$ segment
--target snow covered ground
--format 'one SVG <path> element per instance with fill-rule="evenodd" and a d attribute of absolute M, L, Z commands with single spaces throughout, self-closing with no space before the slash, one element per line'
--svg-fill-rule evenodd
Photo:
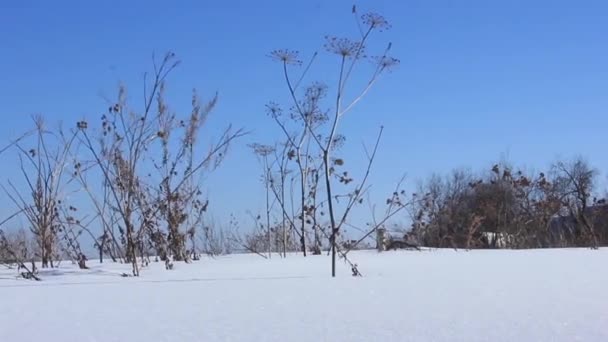
<path fill-rule="evenodd" d="M 42 283 L 15 279 L 13 270 L 0 269 L 0 342 L 30 341 L 61 342 L 110 341 L 146 342 L 161 341 L 187 342 L 196 341 L 287 341 L 291 342 L 346 341 L 608 341 L 608 250 L 563 249 L 558 250 L 502 251 L 466 251 L 439 250 L 416 252 L 388 252 L 380 254 L 370 251 L 352 253 L 352 259 L 359 264 L 363 278 L 352 278 L 348 267 L 341 262 L 338 278 L 331 280 L 329 258 L 325 256 L 304 258 L 296 256 L 266 260 L 254 255 L 237 255 L 205 260 L 189 265 L 177 264 L 174 271 L 166 271 L 160 263 L 143 270 L 140 278 L 121 278 L 119 274 L 129 270 L 126 265 L 89 263 L 92 270 L 81 271 L 66 263 L 54 270 L 41 272 Z"/>

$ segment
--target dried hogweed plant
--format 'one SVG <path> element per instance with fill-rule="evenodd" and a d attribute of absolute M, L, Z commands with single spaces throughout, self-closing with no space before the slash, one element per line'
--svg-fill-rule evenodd
<path fill-rule="evenodd" d="M 374 32 L 380 32 L 390 29 L 390 25 L 384 17 L 376 13 L 358 14 L 357 9 L 354 5 L 352 10 L 360 36 L 354 39 L 332 36 L 325 36 L 324 50 L 330 54 L 338 57 L 337 74 L 337 81 L 331 88 L 320 82 L 314 82 L 302 92 L 299 88 L 312 69 L 313 63 L 319 55 L 315 52 L 298 77 L 292 76 L 294 68 L 304 65 L 298 52 L 293 50 L 275 50 L 271 54 L 272 59 L 281 64 L 290 102 L 291 120 L 295 129 L 291 130 L 280 106 L 274 102 L 268 106 L 270 115 L 277 124 L 286 138 L 290 147 L 288 154 L 290 160 L 294 160 L 300 172 L 300 196 L 299 201 L 302 243 L 302 250 L 306 253 L 306 229 L 311 225 L 307 222 L 315 222 L 313 229 L 317 229 L 317 214 L 321 215 L 325 211 L 317 211 L 318 207 L 325 206 L 329 217 L 329 229 L 320 229 L 328 239 L 332 257 L 332 276 L 336 275 L 336 258 L 339 248 L 337 240 L 354 204 L 361 203 L 367 188 L 366 183 L 382 133 L 381 129 L 374 149 L 374 153 L 368 156 L 368 166 L 366 175 L 358 185 L 347 195 L 348 203 L 343 209 L 342 215 L 338 216 L 336 205 L 341 195 L 334 194 L 334 180 L 346 186 L 355 180 L 345 171 L 337 172 L 336 168 L 343 164 L 343 159 L 332 156 L 343 142 L 343 135 L 339 134 L 339 124 L 344 115 L 353 109 L 368 93 L 380 76 L 398 65 L 399 60 L 388 55 L 391 49 L 390 42 L 379 56 L 368 57 L 367 46 Z M 368 80 L 357 90 L 351 87 L 353 73 L 364 67 L 363 60 L 371 60 L 373 66 Z M 318 196 L 318 183 L 324 184 L 325 201 L 309 200 L 310 195 Z M 315 250 L 320 248 L 319 241 L 315 238 Z M 311 203 L 315 203 L 315 208 L 311 208 Z M 320 162 L 314 163 L 317 156 Z M 341 255 L 348 261 L 345 253 Z M 316 216 L 311 219 L 310 214 Z"/>

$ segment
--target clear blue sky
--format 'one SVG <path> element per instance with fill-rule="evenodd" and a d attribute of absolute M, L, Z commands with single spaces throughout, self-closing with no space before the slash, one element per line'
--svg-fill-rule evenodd
<path fill-rule="evenodd" d="M 362 168 L 361 142 L 372 143 L 379 126 L 384 123 L 386 130 L 372 180 L 374 197 L 383 198 L 405 171 L 411 184 L 435 171 L 444 172 L 457 167 L 484 168 L 505 154 L 518 165 L 541 169 L 557 158 L 582 154 L 603 172 L 602 180 L 608 172 L 607 140 L 608 118 L 608 1 L 570 1 L 548 0 L 524 1 L 356 1 L 360 11 L 371 10 L 384 14 L 394 26 L 378 39 L 393 42 L 393 54 L 401 60 L 401 67 L 381 80 L 359 108 L 346 118 L 342 130 L 349 137 L 343 154 L 354 170 Z M 152 51 L 173 50 L 184 62 L 169 81 L 171 107 L 187 111 L 191 88 L 196 87 L 203 96 L 219 90 L 220 103 L 210 122 L 209 139 L 218 134 L 218 129 L 230 122 L 255 132 L 232 150 L 229 158 L 219 172 L 207 179 L 212 212 L 224 217 L 231 212 L 243 217 L 245 210 L 260 210 L 261 187 L 256 160 L 244 145 L 253 141 L 272 142 L 279 132 L 263 111 L 269 100 L 286 101 L 279 67 L 265 56 L 275 48 L 293 48 L 309 54 L 321 48 L 324 34 L 351 35 L 357 33 L 350 12 L 353 1 L 95 1 L 0 1 L 0 90 L 2 123 L 0 137 L 5 142 L 30 126 L 29 114 L 42 113 L 51 121 L 74 122 L 84 117 L 97 120 L 106 107 L 102 96 L 112 96 L 119 81 L 124 81 L 136 99 L 141 93 L 142 72 L 149 70 Z M 323 77 L 336 71 L 332 59 L 323 59 L 313 72 Z M 1 172 L 2 183 L 16 172 L 7 166 Z M 15 159 L 5 154 L 3 163 L 10 166 Z M 360 215 L 364 218 L 368 211 L 364 207 Z"/>

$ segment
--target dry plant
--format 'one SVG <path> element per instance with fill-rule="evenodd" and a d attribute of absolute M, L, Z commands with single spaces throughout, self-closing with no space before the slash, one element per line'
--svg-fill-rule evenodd
<path fill-rule="evenodd" d="M 31 148 L 25 148 L 19 142 L 14 145 L 19 151 L 19 166 L 29 192 L 29 197 L 24 197 L 18 187 L 10 181 L 8 182 L 10 190 L 3 186 L 7 195 L 25 216 L 38 245 L 38 256 L 41 260 L 43 268 L 54 267 L 54 260 L 57 253 L 58 231 L 61 225 L 60 209 L 66 196 L 66 186 L 69 179 L 68 165 L 69 152 L 76 140 L 74 134 L 66 139 L 62 139 L 57 135 L 46 128 L 43 118 L 39 116 L 34 118 L 36 129 L 36 139 L 35 146 Z"/>
<path fill-rule="evenodd" d="M 30 241 L 25 231 L 20 229 L 14 236 L 9 236 L 1 229 L 4 224 L 23 213 L 18 211 L 0 222 L 0 264 L 12 270 L 16 266 L 20 277 L 30 280 L 42 281 L 37 274 L 38 274 L 31 245 L 35 244 Z M 31 261 L 31 268 L 26 265 L 27 261 Z"/>
<path fill-rule="evenodd" d="M 133 276 L 139 276 L 138 257 L 146 264 L 148 245 L 152 246 L 162 258 L 188 261 L 190 254 L 187 250 L 187 238 L 200 223 L 199 215 L 207 209 L 207 202 L 200 199 L 202 193 L 199 183 L 202 173 L 217 168 L 225 156 L 232 141 L 246 134 L 243 130 L 225 129 L 217 141 L 203 154 L 196 152 L 197 140 L 209 114 L 217 103 L 217 95 L 203 105 L 195 92 L 192 97 L 192 109 L 188 117 L 182 118 L 171 112 L 165 101 L 164 91 L 167 77 L 180 64 L 173 53 L 167 53 L 159 63 L 153 58 L 154 70 L 150 82 L 145 78 L 143 110 L 137 110 L 129 106 L 125 87 L 120 87 L 117 100 L 110 105 L 107 113 L 102 116 L 100 136 L 95 138 L 91 135 L 88 122 L 82 121 L 77 124 L 83 145 L 93 158 L 93 164 L 101 174 L 109 196 L 95 205 L 99 213 L 104 216 L 105 226 L 113 222 L 117 223 L 125 261 L 131 263 Z M 159 175 L 152 175 L 151 169 L 155 169 Z M 105 210 L 105 200 L 109 210 Z"/>
<path fill-rule="evenodd" d="M 229 226 L 229 240 L 231 244 L 239 247 L 239 249 L 255 254 L 265 259 L 269 258 L 265 252 L 268 248 L 267 232 L 264 231 L 263 226 L 260 222 L 260 216 L 255 216 L 251 215 L 254 221 L 255 225 L 254 229 L 249 233 L 242 235 L 239 230 L 239 224 L 236 218 L 231 214 Z"/>
<path fill-rule="evenodd" d="M 288 185 L 287 178 L 291 171 L 288 167 L 288 154 L 289 144 L 281 144 L 281 148 L 275 147 L 274 159 L 275 157 L 274 166 L 276 164 L 277 172 L 269 178 L 272 191 L 276 201 L 281 208 L 281 220 L 279 229 L 280 233 L 280 239 L 277 235 L 279 241 L 280 249 L 284 258 L 286 258 L 288 249 L 290 232 L 293 232 L 295 225 L 288 215 L 288 206 L 286 194 Z"/>
<path fill-rule="evenodd" d="M 328 93 L 328 87 L 319 82 L 315 82 L 304 90 L 304 99 L 298 99 L 298 93 L 301 82 L 308 74 L 317 56 L 316 52 L 299 77 L 294 79 L 291 75 L 290 67 L 302 65 L 298 52 L 289 50 L 276 50 L 271 53 L 271 57 L 280 63 L 283 69 L 283 74 L 295 116 L 301 121 L 303 133 L 296 135 L 296 139 L 290 139 L 298 165 L 302 163 L 302 147 L 306 139 L 311 139 L 319 150 L 323 161 L 321 175 L 324 182 L 330 225 L 329 239 L 332 257 L 332 277 L 336 274 L 337 239 L 344 219 L 338 219 L 335 208 L 335 198 L 332 190 L 333 167 L 335 162 L 332 156 L 335 146 L 343 139 L 338 133 L 339 123 L 367 94 L 382 74 L 398 64 L 398 60 L 388 55 L 391 44 L 377 57 L 369 57 L 365 50 L 373 32 L 382 31 L 391 27 L 383 16 L 373 13 L 369 13 L 359 16 L 354 5 L 352 11 L 361 35 L 356 39 L 341 38 L 330 36 L 326 37 L 325 51 L 338 57 L 338 79 L 335 85 L 335 96 L 331 100 L 333 109 L 323 111 L 322 107 Z M 374 66 L 368 80 L 360 90 L 356 91 L 350 100 L 346 100 L 352 75 L 357 68 L 364 60 L 371 60 Z M 278 118 L 283 111 L 276 105 L 272 105 L 269 110 L 287 137 L 292 136 Z M 320 134 L 321 126 L 317 124 L 323 117 L 327 117 L 328 128 L 324 134 Z M 354 199 L 361 195 L 353 193 L 350 197 Z M 305 218 L 302 214 L 302 226 L 304 230 Z M 346 217 L 350 210 L 346 209 Z M 300 177 L 304 180 L 308 177 Z"/>
<path fill-rule="evenodd" d="M 299 219 L 299 234 L 302 254 L 306 257 L 307 253 L 306 232 L 307 220 L 306 213 L 310 211 L 306 204 L 310 197 L 310 193 L 306 191 L 310 187 L 309 183 L 312 173 L 316 171 L 314 164 L 314 155 L 311 149 L 311 132 L 327 121 L 327 115 L 320 110 L 319 103 L 326 95 L 326 87 L 319 83 L 306 89 L 305 100 L 302 106 L 306 112 L 304 117 L 297 111 L 287 116 L 288 120 L 297 125 L 296 133 L 291 133 L 288 127 L 288 123 L 280 106 L 274 102 L 267 105 L 267 113 L 278 124 L 286 139 L 285 150 L 277 160 L 284 162 L 286 156 L 288 161 L 295 161 L 299 176 Z M 314 254 L 320 254 L 320 240 L 315 238 L 313 249 Z M 287 213 L 286 202 L 282 200 L 282 211 Z M 294 62 L 284 61 L 284 68 Z M 276 54 L 285 53 L 275 51 L 272 56 L 276 59 Z M 320 235 L 314 226 L 316 236 Z M 281 177 L 285 174 L 280 169 Z M 284 199 L 283 192 L 279 197 Z M 309 65 L 314 61 L 314 56 Z M 285 163 L 280 165 L 285 168 Z M 281 186 L 282 192 L 285 187 Z"/>
<path fill-rule="evenodd" d="M 233 253 L 235 249 L 234 243 L 232 239 L 234 226 L 232 223 L 226 227 L 218 223 L 213 219 L 205 221 L 202 229 L 198 232 L 196 238 L 200 242 L 196 245 L 199 246 L 196 250 L 200 253 L 213 257 L 221 255 L 227 255 Z M 232 217 L 230 221 L 234 220 Z"/>
<path fill-rule="evenodd" d="M 376 206 L 372 204 L 370 200 L 368 200 L 372 214 L 372 222 L 367 229 L 357 229 L 365 233 L 362 237 L 355 241 L 351 242 L 346 250 L 341 254 L 345 257 L 351 251 L 355 249 L 379 230 L 387 225 L 389 221 L 406 209 L 411 208 L 415 202 L 419 201 L 416 197 L 409 201 L 405 201 L 406 194 L 402 187 L 406 177 L 404 175 L 397 184 L 391 196 L 386 199 L 386 207 L 381 217 L 376 216 Z M 364 189 L 365 182 L 369 173 L 369 167 L 373 162 L 373 157 L 377 149 L 377 144 L 374 151 L 369 157 L 368 170 L 363 182 L 352 193 L 360 195 L 349 198 L 349 202 L 346 211 L 350 211 L 355 205 L 363 202 L 363 195 L 367 193 L 367 189 Z M 348 212 L 341 219 L 341 226 L 347 225 L 346 217 L 347 218 Z"/>
<path fill-rule="evenodd" d="M 265 214 L 266 224 L 260 224 L 260 228 L 266 231 L 267 247 L 268 258 L 272 258 L 272 250 L 273 240 L 271 226 L 271 214 L 274 202 L 271 203 L 270 193 L 272 188 L 274 190 L 272 182 L 272 168 L 273 166 L 270 162 L 269 157 L 275 153 L 275 148 L 271 146 L 256 143 L 250 145 L 250 147 L 258 158 L 263 168 L 262 181 L 265 187 Z M 258 225 L 259 219 L 256 219 L 256 226 Z"/>

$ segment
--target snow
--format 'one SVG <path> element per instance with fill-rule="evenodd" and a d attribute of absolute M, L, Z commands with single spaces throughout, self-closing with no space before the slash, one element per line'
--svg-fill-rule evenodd
<path fill-rule="evenodd" d="M 48 342 L 121 341 L 137 342 L 166 341 L 184 342 L 199 341 L 469 341 L 608 341 L 608 273 L 606 269 L 608 250 L 562 249 L 558 250 L 494 251 L 463 251 L 443 250 L 383 252 L 364 251 L 351 254 L 365 277 L 353 278 L 348 266 L 341 262 L 337 279 L 330 278 L 330 265 L 328 256 L 307 257 L 295 256 L 266 260 L 254 255 L 236 255 L 204 260 L 189 265 L 178 263 L 173 271 L 165 271 L 163 263 L 154 263 L 142 271 L 141 278 L 121 278 L 120 273 L 129 271 L 127 265 L 89 262 L 92 270 L 82 271 L 64 262 L 59 269 L 41 271 L 42 283 L 15 279 L 15 270 L 0 269 L 0 341 L 44 341 Z"/>

